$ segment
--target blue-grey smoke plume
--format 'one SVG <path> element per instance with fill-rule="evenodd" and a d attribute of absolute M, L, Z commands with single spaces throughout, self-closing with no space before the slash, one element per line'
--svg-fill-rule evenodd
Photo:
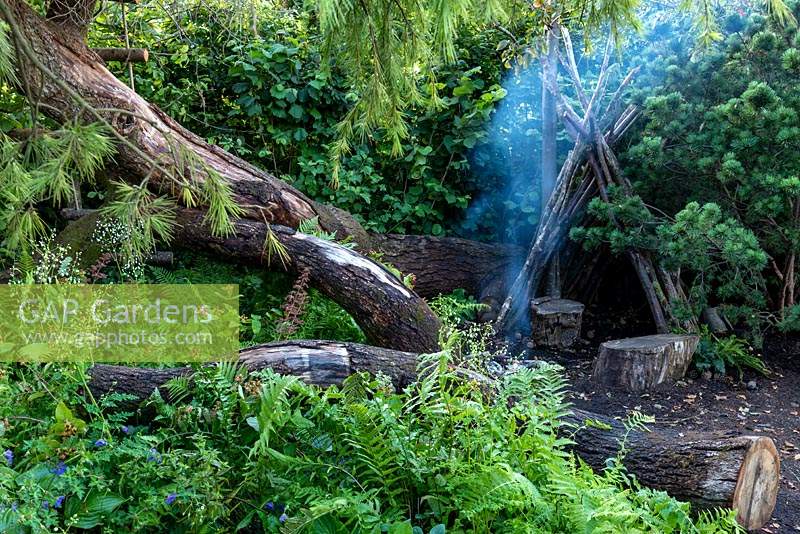
<path fill-rule="evenodd" d="M 474 150 L 470 159 L 473 170 L 480 178 L 483 191 L 473 201 L 463 221 L 464 232 L 494 235 L 498 240 L 523 244 L 529 242 L 540 216 L 539 198 L 541 135 L 541 89 L 540 68 L 538 62 L 533 62 L 529 67 L 510 70 L 503 81 L 503 86 L 507 94 L 498 106 L 487 129 L 487 142 Z"/>

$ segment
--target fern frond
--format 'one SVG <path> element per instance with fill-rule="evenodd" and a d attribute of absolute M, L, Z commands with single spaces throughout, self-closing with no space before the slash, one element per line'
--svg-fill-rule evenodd
<path fill-rule="evenodd" d="M 175 405 L 184 403 L 191 395 L 191 379 L 187 376 L 178 376 L 168 381 L 164 386 L 169 394 L 170 403 Z"/>

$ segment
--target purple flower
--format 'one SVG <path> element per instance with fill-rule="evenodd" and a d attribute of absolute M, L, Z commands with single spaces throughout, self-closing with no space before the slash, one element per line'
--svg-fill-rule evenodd
<path fill-rule="evenodd" d="M 5 459 L 8 466 L 12 466 L 13 465 L 14 457 L 13 452 L 9 449 L 8 449 L 3 452 L 3 456 Z"/>
<path fill-rule="evenodd" d="M 279 521 L 282 523 L 286 522 L 288 518 L 288 516 L 284 513 L 279 517 Z"/>
<path fill-rule="evenodd" d="M 55 475 L 60 476 L 64 474 L 67 470 L 68 469 L 66 465 L 63 461 L 59 461 L 59 462 L 55 467 L 50 469 L 50 472 Z"/>
<path fill-rule="evenodd" d="M 46 500 L 42 502 L 42 507 L 44 510 L 48 510 L 50 505 L 48 501 L 47 502 Z"/>
<path fill-rule="evenodd" d="M 127 435 L 128 434 L 130 434 L 131 430 L 128 426 L 125 425 L 121 427 L 122 432 Z"/>
<path fill-rule="evenodd" d="M 149 462 L 154 462 L 158 464 L 162 462 L 161 456 L 155 448 L 151 448 L 149 452 L 150 453 L 147 458 L 148 463 Z"/>
<path fill-rule="evenodd" d="M 61 495 L 57 497 L 54 503 L 54 507 L 56 508 L 60 508 L 63 504 L 65 497 L 66 496 Z"/>
<path fill-rule="evenodd" d="M 96 440 L 94 443 L 95 447 L 99 448 L 107 446 L 107 441 L 101 438 L 101 439 Z"/>
<path fill-rule="evenodd" d="M 177 494 L 173 492 L 174 493 L 170 493 L 165 499 L 165 503 L 168 505 L 171 505 L 176 499 L 177 498 Z"/>
<path fill-rule="evenodd" d="M 274 509 L 274 505 L 272 501 L 268 501 L 264 506 L 265 509 L 270 510 L 270 511 Z"/>

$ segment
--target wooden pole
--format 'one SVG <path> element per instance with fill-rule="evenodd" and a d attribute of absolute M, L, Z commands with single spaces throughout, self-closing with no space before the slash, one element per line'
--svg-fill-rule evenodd
<path fill-rule="evenodd" d="M 113 61 L 136 63 L 146 63 L 149 59 L 149 52 L 147 49 L 139 48 L 94 48 L 92 49 L 104 62 Z"/>

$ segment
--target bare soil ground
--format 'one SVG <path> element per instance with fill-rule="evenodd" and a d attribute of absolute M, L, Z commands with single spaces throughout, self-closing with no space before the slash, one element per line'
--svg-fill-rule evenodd
<path fill-rule="evenodd" d="M 769 377 L 746 372 L 741 382 L 738 377 L 720 376 L 704 378 L 695 371 L 675 385 L 661 387 L 644 395 L 599 389 L 590 379 L 594 357 L 601 341 L 629 336 L 644 325 L 630 323 L 610 329 L 601 323 L 606 322 L 590 314 L 584 328 L 584 341 L 574 353 L 557 355 L 528 351 L 531 357 L 554 361 L 564 366 L 570 381 L 570 398 L 576 407 L 603 414 L 624 417 L 634 409 L 656 417 L 656 423 L 653 427 L 663 426 L 685 431 L 726 431 L 737 429 L 744 434 L 764 435 L 772 437 L 781 455 L 781 487 L 772 521 L 760 532 L 769 533 L 800 532 L 800 337 L 768 336 L 763 351 L 764 358 L 771 371 Z M 601 340 L 598 331 L 605 332 Z M 608 331 L 614 331 L 615 336 L 609 336 Z M 646 328 L 639 336 L 648 333 Z"/>

